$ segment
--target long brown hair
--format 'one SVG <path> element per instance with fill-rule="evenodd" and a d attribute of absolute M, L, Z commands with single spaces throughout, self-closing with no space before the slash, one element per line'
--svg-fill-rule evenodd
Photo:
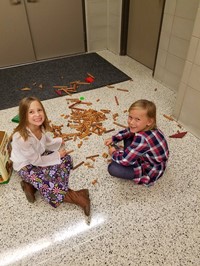
<path fill-rule="evenodd" d="M 24 140 L 28 140 L 27 139 L 29 135 L 27 128 L 28 122 L 28 111 L 32 102 L 37 101 L 41 106 L 43 110 L 45 118 L 43 123 L 41 126 L 41 130 L 49 131 L 51 129 L 47 115 L 43 105 L 39 99 L 36 97 L 32 96 L 30 97 L 26 97 L 21 100 L 19 104 L 19 121 L 20 119 L 18 126 L 14 129 L 13 134 L 16 132 L 19 132 L 21 136 L 22 136 Z"/>
<path fill-rule="evenodd" d="M 145 99 L 141 99 L 135 102 L 130 106 L 128 111 L 130 112 L 131 110 L 136 109 L 141 109 L 146 110 L 147 114 L 147 117 L 153 120 L 153 123 L 146 129 L 149 130 L 155 129 L 157 128 L 156 117 L 156 105 L 151 101 L 149 101 Z"/>

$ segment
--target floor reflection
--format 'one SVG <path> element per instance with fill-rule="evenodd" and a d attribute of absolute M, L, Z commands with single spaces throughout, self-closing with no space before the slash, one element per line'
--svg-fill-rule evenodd
<path fill-rule="evenodd" d="M 77 237 L 77 236 L 90 230 L 100 225 L 105 222 L 106 218 L 102 215 L 97 214 L 99 215 L 94 216 L 89 223 L 85 220 L 78 222 L 71 226 L 67 228 L 61 230 L 52 235 L 47 238 L 44 238 L 37 241 L 38 242 L 31 243 L 25 246 L 23 246 L 17 249 L 11 250 L 10 251 L 3 254 L 2 250 L 1 252 L 1 256 L 5 259 L 0 260 L 0 264 L 1 266 L 5 266 L 18 262 L 24 258 L 28 257 L 28 256 L 32 255 L 60 242 L 63 242 L 73 237 Z"/>

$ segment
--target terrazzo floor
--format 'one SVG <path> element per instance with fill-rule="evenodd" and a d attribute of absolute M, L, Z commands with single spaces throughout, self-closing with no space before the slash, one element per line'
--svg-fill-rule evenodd
<path fill-rule="evenodd" d="M 107 129 L 115 128 L 115 131 L 101 136 L 93 134 L 78 149 L 79 140 L 65 142 L 68 150 L 74 149 L 72 155 L 75 165 L 82 161 L 88 162 L 85 157 L 96 154 L 100 154 L 93 163 L 94 169 L 83 165 L 71 172 L 70 181 L 70 187 L 74 189 L 89 188 L 91 200 L 91 216 L 88 220 L 81 209 L 74 205 L 62 203 L 57 209 L 53 208 L 41 198 L 39 194 L 36 194 L 36 201 L 33 205 L 27 201 L 23 192 L 20 187 L 20 179 L 14 172 L 9 183 L 5 185 L 0 185 L 0 265 L 25 265 L 32 266 L 41 265 L 45 266 L 66 265 L 78 266 L 82 265 L 89 266 L 113 265 L 118 266 L 158 266 L 181 266 L 200 265 L 200 226 L 199 203 L 200 181 L 199 177 L 200 169 L 200 140 L 190 133 L 181 139 L 173 139 L 168 137 L 180 130 L 176 121 L 171 121 L 165 118 L 163 114 L 171 115 L 175 102 L 175 93 L 152 78 L 152 72 L 147 68 L 126 56 L 120 57 L 108 51 L 103 51 L 98 53 L 133 79 L 116 85 L 112 88 L 105 87 L 74 95 L 77 97 L 84 97 L 86 101 L 92 103 L 91 109 L 110 109 L 111 113 L 106 115 L 107 119 L 103 123 Z M 127 115 L 126 111 L 131 103 L 140 98 L 146 98 L 155 102 L 157 106 L 157 114 L 158 126 L 166 135 L 170 150 L 170 157 L 167 170 L 162 178 L 153 186 L 149 188 L 135 185 L 130 181 L 120 180 L 110 176 L 107 172 L 107 159 L 101 156 L 108 151 L 104 145 L 104 140 L 122 128 L 113 124 L 113 114 L 118 113 L 117 123 L 126 124 Z M 66 99 L 70 96 L 64 96 L 43 102 L 50 120 L 57 125 L 64 124 L 62 132 L 69 132 L 66 120 L 60 115 L 70 113 Z M 0 111 L 1 129 L 6 131 L 10 134 L 16 125 L 11 120 L 17 113 L 18 107 Z M 117 88 L 127 89 L 129 92 L 118 91 Z M 91 184 L 94 179 L 98 180 L 96 184 Z M 115 95 L 119 101 L 119 105 L 116 104 Z"/>

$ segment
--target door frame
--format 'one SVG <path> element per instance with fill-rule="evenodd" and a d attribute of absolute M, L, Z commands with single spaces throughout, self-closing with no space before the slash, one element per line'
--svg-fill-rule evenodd
<path fill-rule="evenodd" d="M 83 22 L 84 36 L 84 40 L 85 52 L 88 52 L 87 37 L 87 31 L 86 16 L 86 11 L 85 4 L 85 0 L 82 0 L 82 4 L 83 18 Z"/>
<path fill-rule="evenodd" d="M 129 18 L 130 0 L 122 0 L 122 10 L 121 25 L 121 29 L 120 48 L 120 55 L 127 55 L 127 48 L 128 34 Z M 161 32 L 163 20 L 164 12 L 166 1 L 167 0 L 164 0 L 163 5 L 161 16 L 161 21 L 159 29 L 157 45 L 156 46 L 156 52 L 154 60 L 154 64 L 153 69 L 152 76 L 154 76 L 155 69 L 158 52 L 159 45 Z"/>
<path fill-rule="evenodd" d="M 126 55 L 127 53 L 127 47 L 128 33 L 129 15 L 130 0 L 122 0 L 122 6 L 121 29 L 120 47 L 120 55 Z"/>

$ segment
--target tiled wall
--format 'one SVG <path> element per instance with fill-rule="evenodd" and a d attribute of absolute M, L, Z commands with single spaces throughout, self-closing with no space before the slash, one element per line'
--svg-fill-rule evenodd
<path fill-rule="evenodd" d="M 122 4 L 122 0 L 108 0 L 108 50 L 112 51 L 113 53 L 118 54 L 120 53 L 120 46 L 121 28 L 121 16 Z"/>
<path fill-rule="evenodd" d="M 121 8 L 122 0 L 86 0 L 85 3 L 86 14 L 87 34 L 87 43 L 89 52 L 93 51 L 97 51 L 107 49 L 119 55 L 120 48 L 120 44 L 121 22 Z"/>
<path fill-rule="evenodd" d="M 166 0 L 163 23 L 162 27 L 154 78 L 160 81 L 170 88 L 177 92 L 177 98 L 176 105 L 174 109 L 174 116 L 179 121 L 191 132 L 200 138 L 200 64 L 200 8 L 200 0 Z M 119 54 L 120 48 L 121 8 L 122 0 L 86 0 L 86 13 L 87 33 L 88 51 L 95 51 L 108 49 L 115 53 Z"/>
<path fill-rule="evenodd" d="M 166 0 L 162 28 L 161 33 L 158 53 L 155 71 L 154 76 L 155 79 L 159 80 L 169 87 L 175 91 L 178 91 L 179 86 L 183 71 L 191 36 L 194 25 L 194 22 L 199 2 L 199 0 Z"/>
<path fill-rule="evenodd" d="M 200 138 L 200 2 L 197 13 L 195 21 L 191 39 L 182 77 L 179 87 L 174 114 L 175 117 L 187 128 L 195 135 Z"/>

